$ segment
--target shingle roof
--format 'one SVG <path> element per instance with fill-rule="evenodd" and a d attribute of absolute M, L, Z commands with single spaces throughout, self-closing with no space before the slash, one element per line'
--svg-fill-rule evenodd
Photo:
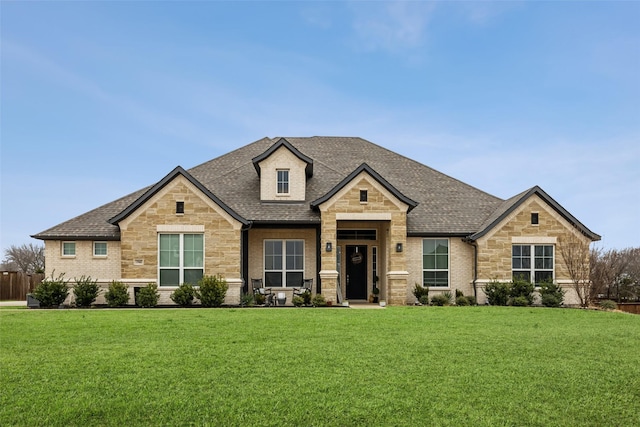
<path fill-rule="evenodd" d="M 240 217 L 248 221 L 258 223 L 280 223 L 285 222 L 308 223 L 320 223 L 320 213 L 311 208 L 311 202 L 322 198 L 362 165 L 366 164 L 403 196 L 418 203 L 407 216 L 407 230 L 409 235 L 454 235 L 467 236 L 480 231 L 500 215 L 509 201 L 505 201 L 448 176 L 420 163 L 358 137 L 288 137 L 284 140 L 279 138 L 264 138 L 188 170 L 190 175 Z M 259 158 L 277 143 L 284 145 L 286 141 L 304 159 L 312 160 L 314 174 L 307 179 L 306 202 L 284 204 L 261 202 L 259 177 L 254 165 L 254 159 Z M 153 185 L 32 236 L 39 239 L 119 239 L 118 227 L 109 223 L 109 219 L 120 215 Z"/>

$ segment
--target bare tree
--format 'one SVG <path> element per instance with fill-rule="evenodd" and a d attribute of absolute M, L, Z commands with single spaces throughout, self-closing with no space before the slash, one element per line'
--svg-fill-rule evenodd
<path fill-rule="evenodd" d="M 640 248 L 626 248 L 628 249 L 617 250 L 613 249 L 605 251 L 600 249 L 595 249 L 591 251 L 591 279 L 594 291 L 598 296 L 616 300 L 621 303 L 624 300 L 631 300 L 639 298 L 640 284 Z"/>
<path fill-rule="evenodd" d="M 572 233 L 565 237 L 559 239 L 559 251 L 573 285 L 573 287 L 577 294 L 582 307 L 588 307 L 594 297 L 592 290 L 590 278 L 590 242 L 585 239 L 581 239 L 576 235 Z"/>
<path fill-rule="evenodd" d="M 39 272 L 44 272 L 45 262 L 44 247 L 30 243 L 18 246 L 12 245 L 7 249 L 5 251 L 5 259 L 2 264 L 14 264 L 21 271 L 28 274 Z"/>

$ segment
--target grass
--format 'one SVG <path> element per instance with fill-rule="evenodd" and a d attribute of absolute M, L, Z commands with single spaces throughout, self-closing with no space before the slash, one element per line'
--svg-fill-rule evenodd
<path fill-rule="evenodd" d="M 543 426 L 637 425 L 640 408 L 640 316 L 606 312 L 560 309 L 489 307 L 392 307 L 382 310 L 318 309 L 229 309 L 7 310 L 0 312 L 0 425 L 239 425 L 342 426 L 360 425 Z"/>

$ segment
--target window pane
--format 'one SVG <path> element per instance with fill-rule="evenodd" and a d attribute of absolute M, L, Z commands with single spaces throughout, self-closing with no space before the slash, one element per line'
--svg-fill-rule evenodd
<path fill-rule="evenodd" d="M 76 254 L 75 242 L 64 242 L 63 245 L 63 255 L 71 256 Z"/>
<path fill-rule="evenodd" d="M 431 255 L 424 255 L 423 258 L 423 269 L 435 269 L 435 264 L 436 266 L 435 260 L 435 256 Z"/>
<path fill-rule="evenodd" d="M 107 243 L 105 242 L 95 242 L 94 245 L 94 255 L 97 256 L 106 256 L 107 254 Z"/>
<path fill-rule="evenodd" d="M 448 269 L 448 256 L 444 255 L 438 255 L 436 258 L 436 268 L 439 269 Z"/>
<path fill-rule="evenodd" d="M 179 286 L 179 269 L 160 269 L 160 286 Z"/>
<path fill-rule="evenodd" d="M 528 282 L 530 282 L 530 271 L 514 271 L 513 274 L 513 280 L 524 280 Z"/>
<path fill-rule="evenodd" d="M 303 252 L 303 241 L 286 241 L 286 266 L 287 270 L 302 270 L 304 261 Z"/>
<path fill-rule="evenodd" d="M 282 241 L 265 241 L 265 270 L 282 270 Z"/>
<path fill-rule="evenodd" d="M 178 234 L 160 234 L 160 267 L 179 267 L 180 260 L 180 256 L 179 252 L 180 248 L 180 239 Z"/>
<path fill-rule="evenodd" d="M 427 239 L 423 240 L 423 254 L 427 255 L 430 254 L 434 254 L 435 252 L 436 245 L 436 241 L 432 239 Z"/>
<path fill-rule="evenodd" d="M 437 240 L 436 253 L 441 254 L 448 254 L 448 241 L 443 239 L 439 239 L 441 240 Z"/>
<path fill-rule="evenodd" d="M 287 272 L 286 275 L 286 286 L 289 287 L 299 287 L 302 285 L 303 281 L 303 273 L 301 272 Z"/>
<path fill-rule="evenodd" d="M 520 257 L 522 252 L 521 250 L 521 246 L 517 245 L 513 245 L 512 248 L 512 256 L 515 257 Z"/>
<path fill-rule="evenodd" d="M 538 287 L 542 282 L 547 281 L 551 281 L 553 278 L 553 273 L 550 271 L 536 271 L 535 276 L 535 283 Z"/>
<path fill-rule="evenodd" d="M 266 272 L 265 275 L 265 286 L 268 287 L 281 287 L 282 285 L 282 273 L 280 272 Z"/>
<path fill-rule="evenodd" d="M 183 283 L 188 283 L 193 285 L 197 285 L 198 281 L 203 277 L 203 270 L 201 269 L 185 269 L 184 272 L 184 279 Z"/>
<path fill-rule="evenodd" d="M 528 245 L 524 246 L 522 246 L 522 256 L 530 257 L 531 255 L 531 247 Z"/>
<path fill-rule="evenodd" d="M 436 272 L 424 271 L 423 274 L 423 285 L 430 287 L 448 287 L 448 272 L 444 271 L 445 272 L 435 271 Z"/>
<path fill-rule="evenodd" d="M 184 234 L 184 267 L 203 267 L 203 235 L 199 234 Z"/>

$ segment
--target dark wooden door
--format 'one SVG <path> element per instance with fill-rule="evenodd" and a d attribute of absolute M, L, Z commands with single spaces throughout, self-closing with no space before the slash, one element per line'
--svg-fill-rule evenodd
<path fill-rule="evenodd" d="M 346 246 L 346 274 L 347 278 L 346 293 L 347 299 L 360 300 L 367 300 L 367 246 L 361 245 L 355 246 Z"/>

